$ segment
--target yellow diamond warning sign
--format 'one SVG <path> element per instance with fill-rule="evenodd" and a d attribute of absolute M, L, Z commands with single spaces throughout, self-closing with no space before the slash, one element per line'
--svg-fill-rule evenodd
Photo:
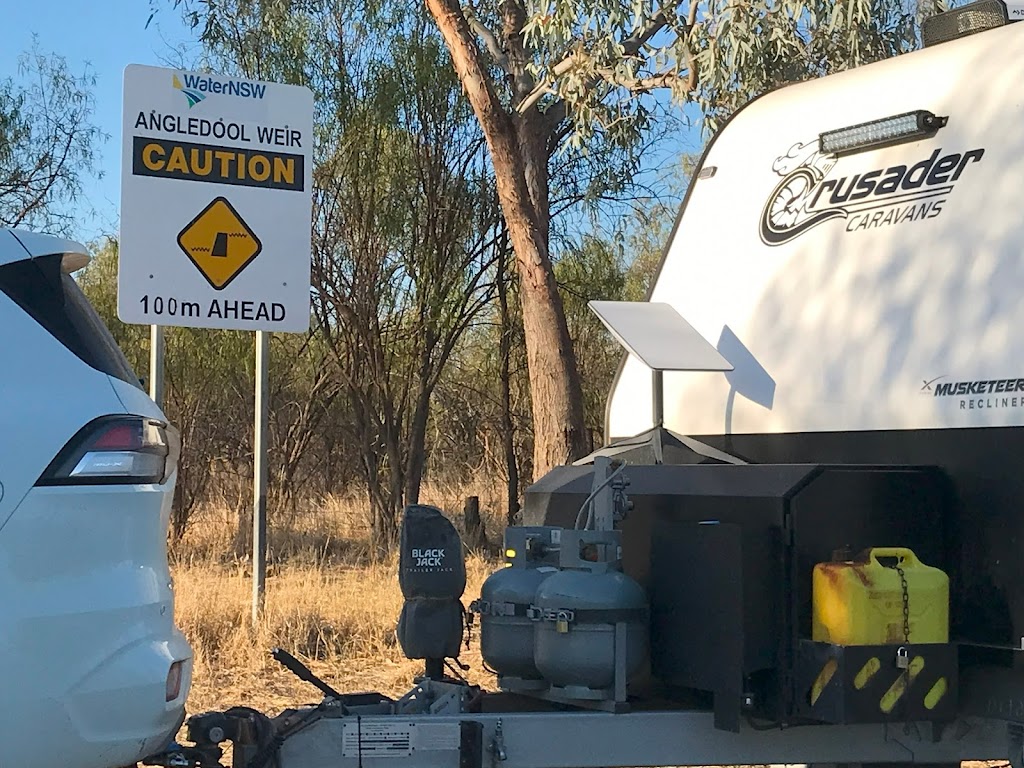
<path fill-rule="evenodd" d="M 215 290 L 222 290 L 259 255 L 263 244 L 226 198 L 217 197 L 180 231 L 177 240 L 178 244 Z"/>

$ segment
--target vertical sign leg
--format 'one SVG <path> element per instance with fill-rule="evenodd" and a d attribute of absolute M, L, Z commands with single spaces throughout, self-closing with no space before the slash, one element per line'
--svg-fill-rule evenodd
<path fill-rule="evenodd" d="M 159 408 L 164 409 L 164 353 L 165 349 L 164 330 L 163 326 L 152 325 L 150 337 L 150 370 L 149 393 Z"/>
<path fill-rule="evenodd" d="M 256 331 L 256 378 L 254 432 L 254 505 L 253 528 L 253 589 L 252 618 L 254 625 L 258 622 L 264 608 L 267 545 L 267 486 L 266 437 L 268 422 L 269 344 L 269 332 Z"/>

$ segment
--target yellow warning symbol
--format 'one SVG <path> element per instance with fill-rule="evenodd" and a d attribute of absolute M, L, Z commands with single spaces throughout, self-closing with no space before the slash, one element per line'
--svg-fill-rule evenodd
<path fill-rule="evenodd" d="M 177 243 L 215 290 L 222 290 L 256 258 L 263 247 L 259 239 L 226 198 L 218 196 L 178 233 Z"/>

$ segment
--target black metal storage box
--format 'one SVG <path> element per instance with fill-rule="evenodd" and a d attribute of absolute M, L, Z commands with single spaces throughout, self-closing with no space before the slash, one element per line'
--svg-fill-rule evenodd
<path fill-rule="evenodd" d="M 781 721 L 796 714 L 793 679 L 800 638 L 810 638 L 811 581 L 814 564 L 832 559 L 835 550 L 894 545 L 910 547 L 924 562 L 946 569 L 955 561 L 955 544 L 949 530 L 951 496 L 947 476 L 932 467 L 749 464 L 629 465 L 627 491 L 635 506 L 623 526 L 624 570 L 648 589 L 652 605 L 652 670 L 656 681 L 668 687 L 712 692 L 719 728 L 738 729 L 744 699 L 753 704 L 754 713 Z M 591 466 L 557 468 L 527 490 L 524 507 L 524 523 L 571 527 L 591 487 Z"/>

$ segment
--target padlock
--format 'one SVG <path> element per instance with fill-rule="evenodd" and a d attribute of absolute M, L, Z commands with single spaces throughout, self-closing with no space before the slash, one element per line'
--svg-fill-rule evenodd
<path fill-rule="evenodd" d="M 569 622 L 564 619 L 557 619 L 556 622 L 556 631 L 561 634 L 568 633 L 569 629 Z"/>
<path fill-rule="evenodd" d="M 902 646 L 898 648 L 896 655 L 896 668 L 905 670 L 909 668 L 910 661 L 908 651 L 906 648 Z"/>

